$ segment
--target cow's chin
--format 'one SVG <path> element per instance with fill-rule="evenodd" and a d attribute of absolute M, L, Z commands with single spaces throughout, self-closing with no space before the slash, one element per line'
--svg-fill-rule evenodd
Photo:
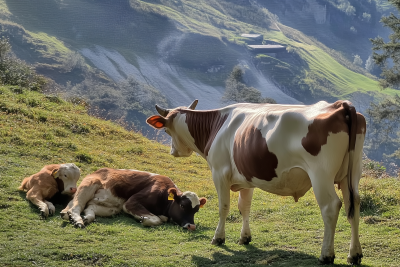
<path fill-rule="evenodd" d="M 170 154 L 174 156 L 175 157 L 188 157 L 194 152 L 190 150 L 189 150 L 185 152 L 183 152 L 173 148 L 171 148 Z"/>

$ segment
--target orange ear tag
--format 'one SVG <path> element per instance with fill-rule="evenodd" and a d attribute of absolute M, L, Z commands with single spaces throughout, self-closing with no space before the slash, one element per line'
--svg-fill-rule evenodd
<path fill-rule="evenodd" d="M 168 200 L 174 200 L 174 194 L 171 192 L 168 196 Z"/>
<path fill-rule="evenodd" d="M 202 208 L 205 206 L 203 205 L 198 206 L 201 208 Z"/>

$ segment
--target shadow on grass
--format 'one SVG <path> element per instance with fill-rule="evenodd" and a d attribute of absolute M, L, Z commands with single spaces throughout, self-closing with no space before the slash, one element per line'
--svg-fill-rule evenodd
<path fill-rule="evenodd" d="M 246 250 L 245 251 L 241 250 L 238 251 L 230 249 L 227 246 L 223 245 L 219 247 L 226 250 L 227 254 L 219 252 L 214 253 L 211 258 L 202 257 L 196 255 L 192 256 L 192 262 L 197 266 L 249 266 L 283 266 L 287 267 L 298 266 L 319 266 L 317 257 L 301 252 L 277 249 L 271 250 L 263 250 L 250 245 L 245 246 Z M 336 264 L 326 265 L 327 266 L 348 266 L 350 265 Z M 361 264 L 360 266 L 370 266 Z"/>

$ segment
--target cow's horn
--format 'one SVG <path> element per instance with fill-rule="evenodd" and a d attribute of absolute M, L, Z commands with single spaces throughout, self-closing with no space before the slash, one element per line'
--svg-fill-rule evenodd
<path fill-rule="evenodd" d="M 194 110 L 198 103 L 198 102 L 197 98 L 196 100 L 194 100 L 188 108 L 189 109 L 190 109 Z"/>
<path fill-rule="evenodd" d="M 161 116 L 166 117 L 170 111 L 171 110 L 160 107 L 156 104 L 156 106 L 155 104 L 156 109 Z"/>

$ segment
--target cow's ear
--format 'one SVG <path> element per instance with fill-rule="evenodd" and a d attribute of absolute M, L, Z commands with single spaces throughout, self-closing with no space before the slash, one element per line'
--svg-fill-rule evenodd
<path fill-rule="evenodd" d="M 200 201 L 200 208 L 203 208 L 207 201 L 207 199 L 203 197 L 199 199 Z"/>
<path fill-rule="evenodd" d="M 168 200 L 175 200 L 178 196 L 176 188 L 170 188 L 168 191 Z"/>
<path fill-rule="evenodd" d="M 58 178 L 59 174 L 59 172 L 58 174 L 59 169 L 54 169 L 51 174 L 55 179 Z"/>
<path fill-rule="evenodd" d="M 160 129 L 165 127 L 166 123 L 166 119 L 158 115 L 154 115 L 154 116 L 149 117 L 146 121 L 148 124 L 157 129 Z"/>

